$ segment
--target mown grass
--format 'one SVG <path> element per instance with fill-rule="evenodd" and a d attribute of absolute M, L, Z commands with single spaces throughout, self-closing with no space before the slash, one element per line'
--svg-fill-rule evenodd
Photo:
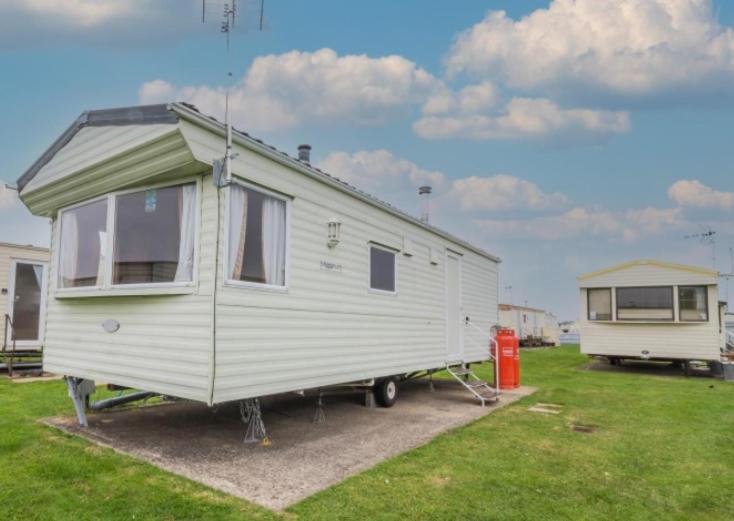
<path fill-rule="evenodd" d="M 660 520 L 731 520 L 734 488 L 734 384 L 703 378 L 676 378 L 578 370 L 585 360 L 574 346 L 557 349 L 523 353 L 523 382 L 541 388 L 538 393 L 465 427 L 446 433 L 427 445 L 397 457 L 307 499 L 279 515 L 158 470 L 149 465 L 59 433 L 34 421 L 40 417 L 71 412 L 67 397 L 60 382 L 16 385 L 0 379 L 0 517 L 7 519 L 471 519 L 504 520 L 585 519 Z M 539 401 L 563 405 L 559 416 L 528 412 L 527 407 Z M 596 425 L 592 434 L 571 431 L 572 423 Z"/>

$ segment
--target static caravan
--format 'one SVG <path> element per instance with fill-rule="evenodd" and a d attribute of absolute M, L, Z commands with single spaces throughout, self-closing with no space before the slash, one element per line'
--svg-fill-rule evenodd
<path fill-rule="evenodd" d="M 726 332 L 724 326 L 725 305 L 719 303 L 718 273 L 708 269 L 651 260 L 637 260 L 579 276 L 580 296 L 580 319 L 581 351 L 586 354 L 606 356 L 613 364 L 622 359 L 672 360 L 686 362 L 691 360 L 720 361 L 726 345 Z"/>
<path fill-rule="evenodd" d="M 22 361 L 32 358 L 37 359 L 43 344 L 46 295 L 45 290 L 49 253 L 48 249 L 34 246 L 0 243 L 0 321 L 0 335 L 2 335 L 2 364 L 12 373 L 13 363 L 17 367 L 28 366 Z"/>
<path fill-rule="evenodd" d="M 518 337 L 521 346 L 533 346 L 550 345 L 550 337 L 546 342 L 545 335 L 551 336 L 552 332 L 546 329 L 546 314 L 545 310 L 524 306 L 520 306 L 508 304 L 499 304 L 499 318 L 501 326 L 513 329 Z"/>
<path fill-rule="evenodd" d="M 560 345 L 560 326 L 557 318 L 552 312 L 545 311 L 544 324 L 542 330 L 543 345 L 556 346 Z"/>
<path fill-rule="evenodd" d="M 416 372 L 489 360 L 487 332 L 497 323 L 498 257 L 408 215 L 311 166 L 305 146 L 296 159 L 234 129 L 230 155 L 222 168 L 228 132 L 225 125 L 184 103 L 85 112 L 18 181 L 21 198 L 33 214 L 51 217 L 53 226 L 45 340 L 45 370 L 69 376 L 72 398 L 87 392 L 80 380 L 100 381 L 211 404 L 354 382 L 375 382 L 384 402 L 394 397 L 400 377 Z"/>

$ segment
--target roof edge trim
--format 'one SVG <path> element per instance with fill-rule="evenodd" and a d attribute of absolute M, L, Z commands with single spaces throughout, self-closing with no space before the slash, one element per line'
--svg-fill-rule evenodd
<path fill-rule="evenodd" d="M 636 266 L 649 265 L 657 267 L 706 275 L 718 277 L 719 273 L 717 271 L 699 267 L 649 259 L 638 259 L 624 263 L 580 275 L 576 279 L 581 281 Z"/>
<path fill-rule="evenodd" d="M 18 179 L 16 183 L 20 192 L 48 162 L 83 128 L 89 126 L 114 126 L 137 125 L 168 124 L 174 124 L 178 123 L 178 118 L 167 104 L 157 104 L 88 111 L 83 112 Z"/>

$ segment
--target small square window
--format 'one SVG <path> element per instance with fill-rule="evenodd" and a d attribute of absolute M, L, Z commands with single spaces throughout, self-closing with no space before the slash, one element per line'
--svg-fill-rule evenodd
<path fill-rule="evenodd" d="M 396 292 L 396 257 L 395 252 L 390 250 L 373 245 L 370 245 L 370 289 L 394 293 Z"/>
<path fill-rule="evenodd" d="M 708 298 L 706 286 L 682 286 L 678 288 L 679 294 L 679 316 L 681 321 L 698 321 L 703 322 L 708 321 Z"/>
<path fill-rule="evenodd" d="M 588 296 L 588 320 L 612 320 L 611 311 L 612 307 L 611 298 L 611 289 L 607 288 L 591 288 L 587 290 Z"/>

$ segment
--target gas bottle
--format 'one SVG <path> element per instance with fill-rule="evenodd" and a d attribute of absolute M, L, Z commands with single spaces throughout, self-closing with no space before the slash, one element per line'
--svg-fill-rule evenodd
<path fill-rule="evenodd" d="M 495 339 L 499 348 L 498 363 L 499 361 L 499 379 L 500 389 L 513 389 L 519 386 L 519 340 L 512 329 L 503 329 L 497 331 Z"/>

